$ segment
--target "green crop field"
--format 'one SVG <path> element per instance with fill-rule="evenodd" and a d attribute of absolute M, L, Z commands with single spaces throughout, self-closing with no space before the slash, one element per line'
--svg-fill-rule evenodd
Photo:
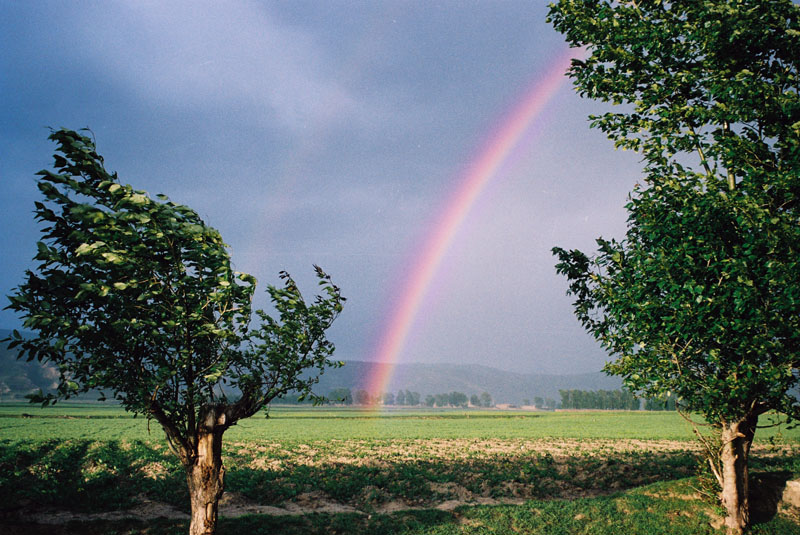
<path fill-rule="evenodd" d="M 240 423 L 225 434 L 226 495 L 221 508 L 220 533 L 442 533 L 617 533 L 621 528 L 637 534 L 712 533 L 719 516 L 713 504 L 701 496 L 706 489 L 696 477 L 698 449 L 690 425 L 674 412 L 551 412 L 447 410 L 401 410 L 378 412 L 349 409 L 279 408 Z M 188 498 L 181 466 L 166 447 L 159 426 L 113 406 L 60 404 L 47 408 L 19 405 L 0 405 L 0 496 L 11 533 L 185 533 Z M 760 429 L 752 458 L 755 487 L 774 497 L 790 479 L 800 478 L 800 430 Z M 759 521 L 752 533 L 800 533 L 795 510 L 781 505 L 779 514 L 774 498 L 758 508 Z"/>

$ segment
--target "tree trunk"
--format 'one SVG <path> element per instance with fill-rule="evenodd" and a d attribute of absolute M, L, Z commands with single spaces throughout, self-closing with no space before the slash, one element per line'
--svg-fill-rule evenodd
<path fill-rule="evenodd" d="M 190 535 L 214 535 L 216 530 L 218 503 L 224 491 L 223 485 L 224 471 L 221 458 L 222 430 L 202 431 L 198 434 L 197 453 L 192 463 L 186 467 L 187 473 L 187 480 L 191 503 L 191 514 Z"/>
<path fill-rule="evenodd" d="M 755 431 L 758 417 L 754 415 L 733 423 L 725 422 L 722 428 L 722 448 L 720 457 L 722 472 L 722 490 L 720 496 L 722 504 L 726 511 L 725 525 L 729 534 L 741 535 L 750 523 L 748 457 Z"/>

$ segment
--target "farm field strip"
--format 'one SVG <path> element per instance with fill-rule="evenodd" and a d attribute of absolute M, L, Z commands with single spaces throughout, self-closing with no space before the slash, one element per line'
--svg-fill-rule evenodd
<path fill-rule="evenodd" d="M 273 408 L 268 419 L 256 416 L 227 431 L 223 448 L 227 490 L 220 509 L 223 516 L 316 514 L 334 516 L 403 514 L 416 519 L 412 511 L 442 511 L 459 516 L 460 506 L 524 507 L 534 501 L 602 499 L 620 492 L 634 492 L 660 484 L 680 485 L 696 472 L 698 447 L 687 423 L 676 414 L 635 412 L 551 412 L 403 410 L 382 414 L 344 409 Z M 59 405 L 45 410 L 27 405 L 0 406 L 0 494 L 17 517 L 43 522 L 116 522 L 129 515 L 147 523 L 159 515 L 182 523 L 189 502 L 182 468 L 166 446 L 159 425 L 135 418 L 116 407 Z M 753 471 L 782 471 L 794 478 L 800 476 L 800 442 L 797 431 L 763 433 L 753 449 Z M 699 511 L 707 511 L 706 505 L 692 505 Z"/>
<path fill-rule="evenodd" d="M 536 498 L 569 498 L 591 496 L 656 481 L 690 475 L 695 464 L 693 449 L 681 442 L 569 441 L 502 439 L 397 439 L 391 440 L 320 441 L 287 445 L 276 442 L 231 442 L 225 450 L 226 480 L 229 494 L 254 505 L 279 506 L 299 502 L 308 504 L 312 497 L 317 507 L 334 504 L 368 512 L 438 506 L 442 504 L 490 503 Z M 183 507 L 187 498 L 182 484 L 183 472 L 176 459 L 160 444 L 124 441 L 0 441 L 0 461 L 12 477 L 1 482 L 4 494 L 18 495 L 19 499 L 43 499 L 54 507 L 62 501 L 90 511 L 97 509 L 123 509 L 133 505 L 132 496 L 143 496 L 148 500 Z"/>
<path fill-rule="evenodd" d="M 271 410 L 268 419 L 260 415 L 240 422 L 225 433 L 225 442 L 240 441 L 312 442 L 332 440 L 497 438 L 518 439 L 554 438 L 562 439 L 663 440 L 690 442 L 695 440 L 690 426 L 677 413 L 659 412 L 604 411 L 563 411 L 553 412 L 454 410 L 396 410 L 379 413 L 354 409 L 301 409 L 279 407 Z M 118 406 L 78 405 L 62 404 L 46 408 L 22 404 L 0 405 L 0 440 L 37 440 L 42 437 L 53 436 L 69 439 L 163 441 L 162 431 L 154 421 L 149 424 L 144 417 L 135 418 Z M 800 442 L 800 429 L 785 430 L 772 428 L 759 430 L 755 442 L 768 442 L 773 436 L 785 441 Z"/>

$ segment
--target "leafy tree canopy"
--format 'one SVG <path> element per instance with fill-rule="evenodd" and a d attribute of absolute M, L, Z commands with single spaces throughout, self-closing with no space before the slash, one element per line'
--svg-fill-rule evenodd
<path fill-rule="evenodd" d="M 800 58 L 800 8 L 789 0 L 563 0 L 551 6 L 550 20 L 572 45 L 586 48 L 588 59 L 574 62 L 570 72 L 581 95 L 621 106 L 592 119 L 592 125 L 604 131 L 618 147 L 641 152 L 645 165 L 644 185 L 636 186 L 628 204 L 628 231 L 622 241 L 599 239 L 595 255 L 553 248 L 559 259 L 556 269 L 568 277 L 577 317 L 616 359 L 605 367 L 608 372 L 621 375 L 628 387 L 652 397 L 677 395 L 680 408 L 701 413 L 718 431 L 718 445 L 698 435 L 707 447 L 709 466 L 719 485 L 729 533 L 741 534 L 750 522 L 747 460 L 760 415 L 774 409 L 794 418 L 800 417 L 800 404 L 792 393 L 798 383 L 800 359 L 800 107 L 798 65 Z"/>
<path fill-rule="evenodd" d="M 558 271 L 568 277 L 578 319 L 617 359 L 604 369 L 622 376 L 627 387 L 651 397 L 677 395 L 681 408 L 700 413 L 718 430 L 720 447 L 705 439 L 710 467 L 720 485 L 729 533 L 742 533 L 749 524 L 748 455 L 760 415 L 774 409 L 794 418 L 800 417 L 800 404 L 792 393 L 797 384 L 800 359 L 800 109 L 798 65 L 800 58 L 800 8 L 789 0 L 563 0 L 551 6 L 550 20 L 574 47 L 585 47 L 588 58 L 574 61 L 570 73 L 580 94 L 620 106 L 592 119 L 592 125 L 604 131 L 618 147 L 641 152 L 645 166 L 644 184 L 636 186 L 628 204 L 628 230 L 623 241 L 597 239 L 599 250 L 592 256 L 555 247 Z"/>
<path fill-rule="evenodd" d="M 800 55 L 800 9 L 789 0 L 635 1 L 565 0 L 551 6 L 550 19 L 573 46 L 586 47 L 588 58 L 573 63 L 570 73 L 580 94 L 622 106 L 592 119 L 592 125 L 605 131 L 618 147 L 640 151 L 645 162 L 644 184 L 636 186 L 628 205 L 628 233 L 623 241 L 599 239 L 596 255 L 554 248 L 560 261 L 556 269 L 569 277 L 577 315 L 584 325 L 618 359 L 605 368 L 624 377 L 626 385 L 649 396 L 677 394 L 685 408 L 703 413 L 711 422 L 736 421 L 774 408 L 795 417 L 800 414 L 790 389 L 797 384 L 797 368 L 800 361 L 800 230 L 798 208 L 800 189 L 800 113 L 798 62 Z"/>
<path fill-rule="evenodd" d="M 40 397 L 44 404 L 95 388 L 109 393 L 129 410 L 154 418 L 163 425 L 171 443 L 184 457 L 193 455 L 192 438 L 212 407 L 225 428 L 263 408 L 271 400 L 294 390 L 308 396 L 319 372 L 336 363 L 329 360 L 334 348 L 323 334 L 343 308 L 344 299 L 321 268 L 316 268 L 324 296 L 308 304 L 287 272 L 281 273 L 284 286 L 267 288 L 279 320 L 258 309 L 259 325 L 251 326 L 251 303 L 256 283 L 253 276 L 233 271 L 228 251 L 218 231 L 206 225 L 193 210 L 158 195 L 155 199 L 122 183 L 106 169 L 90 138 L 70 130 L 57 130 L 49 137 L 59 145 L 54 171 L 40 171 L 38 186 L 46 200 L 35 204 L 35 218 L 45 225 L 36 256 L 37 268 L 26 273 L 26 281 L 11 295 L 9 308 L 22 314 L 24 327 L 38 333 L 32 340 L 15 335 L 12 341 L 28 359 L 48 360 L 58 365 L 60 373 L 58 392 Z"/>

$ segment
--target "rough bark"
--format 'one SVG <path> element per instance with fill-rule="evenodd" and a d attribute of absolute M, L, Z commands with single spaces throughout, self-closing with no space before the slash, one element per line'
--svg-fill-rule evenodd
<path fill-rule="evenodd" d="M 748 460 L 757 422 L 757 416 L 750 416 L 742 420 L 734 422 L 724 422 L 722 428 L 722 448 L 720 458 L 722 473 L 721 483 L 722 489 L 720 496 L 722 504 L 726 511 L 725 525 L 729 534 L 742 534 L 750 523 L 749 482 Z"/>
<path fill-rule="evenodd" d="M 207 414 L 197 433 L 196 448 L 190 463 L 186 465 L 187 481 L 191 504 L 191 514 L 190 535 L 215 535 L 218 512 L 218 504 L 224 490 L 224 469 L 221 456 L 223 431 L 227 428 L 224 414 L 219 415 L 212 409 Z"/>

